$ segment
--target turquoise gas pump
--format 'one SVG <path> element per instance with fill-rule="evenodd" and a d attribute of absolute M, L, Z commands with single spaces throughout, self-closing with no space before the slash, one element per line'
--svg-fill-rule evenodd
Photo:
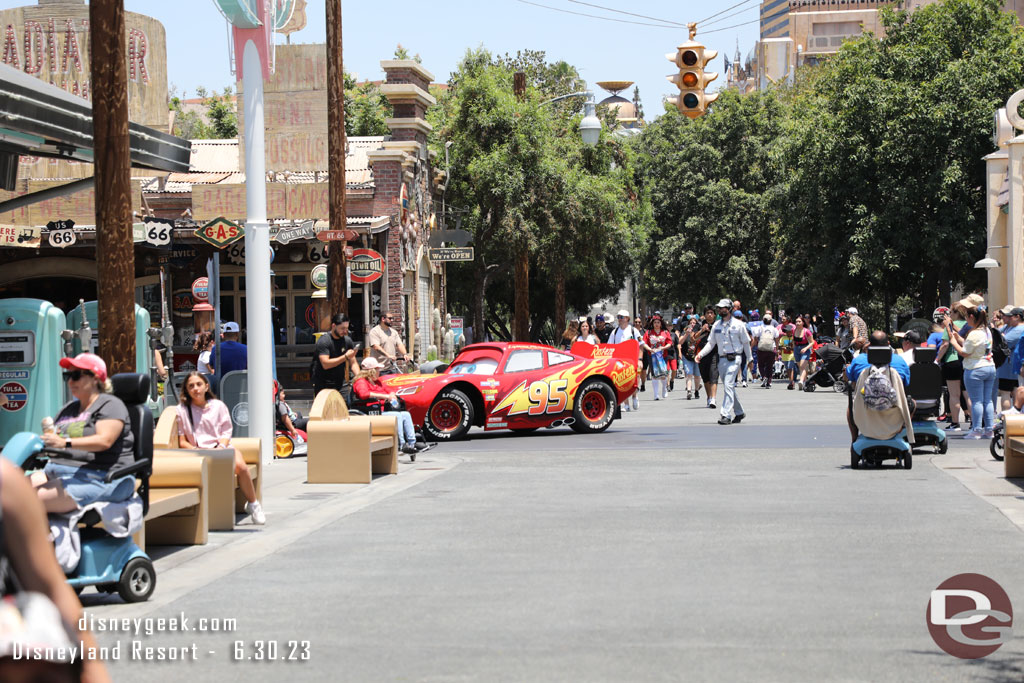
<path fill-rule="evenodd" d="M 72 356 L 85 351 L 96 353 L 99 345 L 99 337 L 103 332 L 98 326 L 98 309 L 96 300 L 78 306 L 67 314 L 68 327 L 73 330 L 78 330 L 82 321 L 82 310 L 84 305 L 86 319 L 93 332 L 91 344 L 91 348 L 83 349 L 80 337 L 76 335 L 72 341 Z M 135 313 L 136 372 L 149 375 L 151 368 L 151 355 L 148 331 L 150 327 L 150 315 L 147 309 L 135 304 Z"/>
<path fill-rule="evenodd" d="M 64 402 L 64 385 L 59 361 L 62 357 L 62 335 L 67 327 L 65 314 L 49 302 L 37 299 L 14 298 L 0 300 L 0 392 L 3 396 L 0 408 L 0 444 L 6 443 L 14 434 L 24 431 L 40 432 L 42 418 L 55 416 Z"/>

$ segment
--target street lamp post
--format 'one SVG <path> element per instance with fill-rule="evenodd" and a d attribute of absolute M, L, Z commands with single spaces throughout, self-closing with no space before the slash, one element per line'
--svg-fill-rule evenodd
<path fill-rule="evenodd" d="M 592 91 L 582 91 L 557 97 L 543 102 L 542 105 L 546 105 L 570 98 L 575 97 L 585 97 L 584 116 L 580 123 L 580 132 L 582 140 L 587 147 L 594 147 L 598 142 L 600 137 L 601 127 L 600 119 L 596 115 L 596 105 L 594 95 Z"/>

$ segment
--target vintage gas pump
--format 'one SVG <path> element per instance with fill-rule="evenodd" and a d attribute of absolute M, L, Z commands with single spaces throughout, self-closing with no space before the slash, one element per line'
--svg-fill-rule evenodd
<path fill-rule="evenodd" d="M 211 330 L 216 336 L 220 331 L 214 320 L 215 314 L 215 307 L 209 303 L 209 277 L 200 277 L 193 282 L 191 290 L 194 304 L 192 308 L 195 333 L 197 337 L 202 332 Z"/>
<path fill-rule="evenodd" d="M 64 402 L 64 385 L 59 362 L 62 356 L 62 333 L 67 326 L 64 313 L 47 301 L 24 298 L 0 299 L 0 395 L 0 445 L 15 434 L 24 431 L 40 432 L 42 418 L 55 416 Z"/>
<path fill-rule="evenodd" d="M 84 351 L 96 353 L 99 346 L 99 338 L 103 331 L 98 328 L 98 306 L 96 301 L 84 302 L 68 313 L 67 318 L 68 326 L 75 333 L 72 342 L 72 353 L 67 355 L 76 355 Z M 150 315 L 147 309 L 135 304 L 135 335 L 136 353 L 135 372 L 148 374 L 152 365 L 147 332 L 150 326 Z M 89 323 L 97 326 L 89 329 Z M 88 334 L 84 330 L 90 330 Z"/>
<path fill-rule="evenodd" d="M 328 271 L 326 264 L 321 264 L 314 267 L 311 272 L 311 282 L 315 290 L 311 295 L 313 309 L 311 321 L 308 316 L 305 322 L 311 324 L 314 339 L 318 339 L 321 333 L 329 331 L 331 327 L 330 320 L 330 307 L 327 295 Z"/>

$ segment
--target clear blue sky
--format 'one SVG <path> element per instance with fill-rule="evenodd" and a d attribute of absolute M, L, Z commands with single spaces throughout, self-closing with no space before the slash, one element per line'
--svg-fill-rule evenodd
<path fill-rule="evenodd" d="M 365 80 L 382 78 L 379 61 L 391 57 L 398 42 L 422 58 L 424 66 L 443 83 L 467 49 L 481 45 L 498 54 L 524 49 L 544 50 L 551 62 L 562 58 L 577 67 L 601 100 L 607 94 L 592 84 L 604 80 L 631 80 L 637 83 L 648 119 L 661 112 L 660 98 L 676 90 L 665 78 L 675 69 L 663 56 L 688 38 L 684 27 L 666 28 L 616 23 L 562 13 L 510 0 L 407 2 L 384 3 L 349 0 L 343 3 L 344 66 Z M 125 0 L 125 9 L 154 17 L 162 22 L 167 32 L 169 81 L 191 97 L 198 86 L 220 89 L 234 82 L 228 66 L 226 24 L 211 0 Z M 712 90 L 724 82 L 723 53 L 733 58 L 738 40 L 744 59 L 758 37 L 757 23 L 713 33 L 709 31 L 757 20 L 759 1 L 750 0 L 709 23 L 705 31 L 699 28 L 698 39 L 721 53 L 709 68 L 721 73 Z M 681 23 L 698 21 L 735 5 L 741 0 L 667 1 L 587 0 L 593 4 Z M 292 43 L 315 43 L 325 41 L 324 0 L 308 0 L 306 29 L 291 35 Z M 648 19 L 612 13 L 564 0 L 530 0 L 560 9 L 640 22 Z M 33 4 L 29 1 L 0 0 L 0 7 L 7 8 Z"/>

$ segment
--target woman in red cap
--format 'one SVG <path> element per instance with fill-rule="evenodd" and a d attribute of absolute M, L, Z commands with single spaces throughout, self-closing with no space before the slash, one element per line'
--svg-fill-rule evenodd
<path fill-rule="evenodd" d="M 129 475 L 105 483 L 106 473 L 115 466 L 128 466 L 134 462 L 134 442 L 127 406 L 113 394 L 105 363 L 99 356 L 91 353 L 81 353 L 75 357 L 61 359 L 60 366 L 66 370 L 64 376 L 73 399 L 63 407 L 56 417 L 53 431 L 48 430 L 41 436 L 47 447 L 74 450 L 72 459 L 51 459 L 42 472 L 33 473 L 32 480 L 48 513 L 66 513 L 99 501 L 125 501 L 134 494 L 135 478 Z"/>

